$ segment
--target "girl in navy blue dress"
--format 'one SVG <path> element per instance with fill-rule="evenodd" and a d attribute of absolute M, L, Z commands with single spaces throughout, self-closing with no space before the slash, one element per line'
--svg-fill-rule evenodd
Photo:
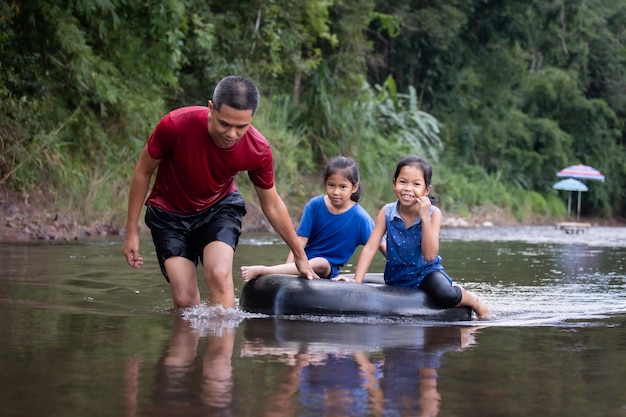
<path fill-rule="evenodd" d="M 424 289 L 443 309 L 458 306 L 470 306 L 480 319 L 488 317 L 490 312 L 487 306 L 475 295 L 459 286 L 454 284 L 443 268 L 439 254 L 439 238 L 442 219 L 441 211 L 433 204 L 437 198 L 430 196 L 432 173 L 432 166 L 422 158 L 410 154 L 398 163 L 393 179 L 394 189 L 397 198 L 396 202 L 388 204 L 381 209 L 376 219 L 375 227 L 359 258 L 353 279 L 361 283 L 382 240 L 386 235 L 386 253 L 387 259 L 384 274 L 385 282 L 389 285 Z"/>

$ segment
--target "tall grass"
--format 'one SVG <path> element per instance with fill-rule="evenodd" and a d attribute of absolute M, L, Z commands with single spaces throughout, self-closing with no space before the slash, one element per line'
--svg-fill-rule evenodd
<path fill-rule="evenodd" d="M 296 222 L 306 201 L 315 195 L 323 193 L 322 174 L 327 160 L 338 154 L 354 157 L 359 162 L 364 196 L 362 204 L 373 217 L 382 205 L 395 199 L 392 189 L 391 179 L 397 160 L 408 153 L 420 154 L 430 159 L 434 166 L 433 187 L 446 214 L 464 217 L 475 216 L 477 210 L 502 210 L 518 221 L 540 218 L 565 217 L 567 199 L 552 190 L 540 193 L 519 188 L 497 174 L 488 175 L 481 167 L 465 165 L 447 156 L 437 139 L 434 120 L 425 120 L 431 127 L 426 133 L 418 131 L 416 105 L 409 96 L 392 97 L 392 91 L 364 85 L 360 95 L 350 100 L 338 98 L 329 86 L 319 86 L 314 103 L 304 101 L 298 106 L 287 96 L 272 96 L 263 102 L 253 123 L 269 140 L 274 152 L 277 189 L 289 206 L 291 214 Z M 132 139 L 111 138 L 110 146 L 102 146 L 108 135 L 103 131 L 97 131 L 98 124 L 80 115 L 80 108 L 53 126 L 44 124 L 32 114 L 43 107 L 32 102 L 32 112 L 10 112 L 27 104 L 4 100 L 1 107 L 9 114 L 32 115 L 31 119 L 9 118 L 0 126 L 2 154 L 0 159 L 3 176 L 0 180 L 0 186 L 26 190 L 43 185 L 51 199 L 49 208 L 73 215 L 77 222 L 85 224 L 105 224 L 121 229 L 125 220 L 128 185 L 137 158 L 149 131 L 146 126 L 156 123 L 157 118 L 143 124 L 144 136 L 135 130 Z M 255 203 L 255 190 L 243 173 L 237 184 L 248 201 Z M 91 133 L 91 141 L 98 147 L 79 154 L 75 153 L 78 138 Z M 80 120 L 85 129 L 81 132 L 75 120 Z M 424 139 L 420 146 L 414 141 Z M 117 129 L 109 129 L 114 135 Z"/>
<path fill-rule="evenodd" d="M 495 208 L 510 221 L 525 222 L 546 222 L 554 218 L 561 218 L 564 213 L 563 201 L 550 190 L 543 194 L 520 187 L 513 182 L 504 180 L 499 173 L 489 174 L 484 170 L 477 166 L 464 165 L 455 163 L 451 157 L 434 166 L 433 183 L 434 192 L 440 197 L 440 206 L 447 212 L 468 218 L 474 216 L 477 211 L 483 211 Z M 483 216 L 490 217 L 487 213 Z"/>

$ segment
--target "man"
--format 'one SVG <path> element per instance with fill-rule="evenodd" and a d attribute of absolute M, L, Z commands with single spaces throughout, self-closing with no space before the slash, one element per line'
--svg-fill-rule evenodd
<path fill-rule="evenodd" d="M 235 306 L 234 287 L 232 272 L 234 254 L 241 231 L 242 219 L 246 212 L 244 202 L 234 183 L 236 173 L 246 171 L 256 190 L 263 212 L 276 232 L 280 235 L 293 252 L 298 271 L 309 279 L 317 278 L 297 237 L 286 207 L 276 190 L 274 183 L 273 158 L 268 141 L 251 124 L 259 102 L 259 90 L 251 80 L 236 76 L 227 76 L 219 82 L 207 107 L 197 106 L 184 107 L 166 114 L 156 126 L 140 155 L 131 181 L 123 252 L 130 267 L 140 268 L 144 261 L 139 254 L 138 220 L 144 201 L 147 206 L 145 221 L 151 230 L 161 271 L 170 285 L 175 309 L 201 304 L 201 299 L 195 273 L 198 261 L 202 262 L 204 277 L 209 293 L 209 305 L 220 305 L 230 308 Z M 146 199 L 152 176 L 158 166 L 156 177 L 150 196 Z"/>

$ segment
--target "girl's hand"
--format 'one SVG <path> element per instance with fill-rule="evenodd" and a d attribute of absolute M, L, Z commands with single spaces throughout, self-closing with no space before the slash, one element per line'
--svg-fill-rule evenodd
<path fill-rule="evenodd" d="M 417 200 L 419 204 L 419 214 L 422 219 L 431 217 L 430 216 L 430 212 L 431 202 L 430 198 L 426 195 L 419 197 Z"/>
<path fill-rule="evenodd" d="M 352 282 L 356 282 L 354 278 L 343 276 L 345 275 L 339 275 L 336 277 L 331 279 L 331 281 L 341 281 Z"/>

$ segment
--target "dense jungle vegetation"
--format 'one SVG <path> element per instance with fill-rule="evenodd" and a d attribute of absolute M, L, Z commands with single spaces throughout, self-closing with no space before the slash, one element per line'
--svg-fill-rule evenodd
<path fill-rule="evenodd" d="M 184 105 L 205 105 L 217 80 L 232 73 L 253 78 L 262 90 L 262 103 L 253 123 L 266 135 L 274 147 L 278 189 L 296 218 L 309 197 L 322 192 L 321 175 L 327 158 L 344 153 L 360 162 L 365 193 L 363 204 L 374 215 L 380 205 L 393 199 L 389 181 L 399 157 L 409 152 L 427 157 L 435 167 L 433 186 L 444 210 L 464 217 L 477 210 L 503 210 L 521 219 L 532 216 L 565 217 L 568 194 L 552 189 L 558 169 L 581 162 L 599 169 L 606 177 L 606 182 L 588 182 L 589 192 L 583 194 L 583 217 L 626 218 L 626 154 L 625 150 L 626 80 L 626 3 L 622 0 L 243 0 L 232 2 L 212 0 L 1 0 L 0 9 L 0 187 L 23 191 L 44 186 L 52 201 L 65 210 L 79 213 L 82 221 L 106 218 L 120 225 L 124 222 L 128 183 L 135 161 L 150 131 L 166 111 Z M 248 199 L 253 201 L 251 186 L 244 180 L 238 182 Z"/>

